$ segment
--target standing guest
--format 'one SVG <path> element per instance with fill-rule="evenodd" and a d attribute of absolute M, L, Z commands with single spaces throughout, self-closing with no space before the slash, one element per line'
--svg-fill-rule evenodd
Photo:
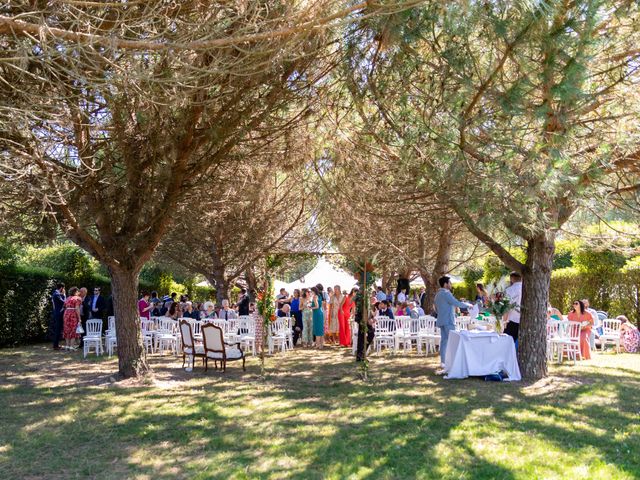
<path fill-rule="evenodd" d="M 193 305 L 191 301 L 186 301 L 185 304 L 185 309 L 182 314 L 183 319 L 184 318 L 189 318 L 197 320 L 200 320 L 200 311 L 196 309 L 193 308 Z"/>
<path fill-rule="evenodd" d="M 591 315 L 593 320 L 593 327 L 591 331 L 589 341 L 591 350 L 596 350 L 596 333 L 601 323 L 598 315 L 596 309 L 590 308 L 590 304 L 589 299 L 585 298 L 582 301 L 585 307 L 585 311 Z"/>
<path fill-rule="evenodd" d="M 378 303 L 378 306 L 377 315 L 381 316 L 385 316 L 389 318 L 390 319 L 395 319 L 394 314 L 392 309 L 387 301 L 386 300 Z"/>
<path fill-rule="evenodd" d="M 436 294 L 434 300 L 435 308 L 437 316 L 436 320 L 436 324 L 440 329 L 441 337 L 440 346 L 441 368 L 445 369 L 445 362 L 447 346 L 448 342 L 449 332 L 455 330 L 455 308 L 467 308 L 468 305 L 456 299 L 451 292 L 452 286 L 450 277 L 444 276 L 439 279 L 440 288 Z"/>
<path fill-rule="evenodd" d="M 384 301 L 387 299 L 387 295 L 386 294 L 381 286 L 379 286 L 377 287 L 376 298 L 378 302 Z"/>
<path fill-rule="evenodd" d="M 176 303 L 177 294 L 176 292 L 172 292 L 170 296 L 165 301 L 163 306 L 165 313 L 169 312 L 170 308 L 173 303 Z"/>
<path fill-rule="evenodd" d="M 387 288 L 386 291 L 386 300 L 389 305 L 392 305 L 394 300 L 394 296 L 392 290 L 389 288 Z"/>
<path fill-rule="evenodd" d="M 280 309 L 286 303 L 288 303 L 289 296 L 285 288 L 281 288 L 279 292 L 280 292 L 276 297 L 276 309 Z"/>
<path fill-rule="evenodd" d="M 66 299 L 65 290 L 65 285 L 62 283 L 58 283 L 51 297 L 53 322 L 52 327 L 52 332 L 53 350 L 60 350 L 59 342 L 62 335 L 63 328 L 64 304 Z"/>
<path fill-rule="evenodd" d="M 511 285 L 504 291 L 509 301 L 517 306 L 505 313 L 504 320 L 507 322 L 503 333 L 510 335 L 517 343 L 520 323 L 520 311 L 522 291 L 522 279 L 520 273 L 513 271 L 510 275 L 510 281 Z"/>
<path fill-rule="evenodd" d="M 592 316 L 586 311 L 584 303 L 577 299 L 573 304 L 571 312 L 567 316 L 569 321 L 579 322 L 581 324 L 580 331 L 580 351 L 583 359 L 591 359 L 589 339 L 590 337 L 592 327 L 594 323 Z"/>
<path fill-rule="evenodd" d="M 237 316 L 236 312 L 229 307 L 229 300 L 225 298 L 222 302 L 222 308 L 218 314 L 218 318 L 226 320 L 231 319 L 235 319 L 238 317 Z"/>
<path fill-rule="evenodd" d="M 149 302 L 150 296 L 148 292 L 143 292 L 141 298 L 138 302 L 138 307 L 139 317 L 142 318 L 150 319 L 150 312 L 153 308 L 153 305 Z"/>
<path fill-rule="evenodd" d="M 291 301 L 291 314 L 295 320 L 293 327 L 293 342 L 294 346 L 297 344 L 298 340 L 301 336 L 303 328 L 302 312 L 300 302 L 300 289 L 294 289 L 293 294 Z"/>
<path fill-rule="evenodd" d="M 317 349 L 322 349 L 324 345 L 324 317 L 322 292 L 318 290 L 317 286 L 311 289 L 313 293 L 312 302 L 313 333 L 315 337 L 315 344 Z"/>
<path fill-rule="evenodd" d="M 327 332 L 329 341 L 333 344 L 338 344 L 339 324 L 339 317 L 341 314 L 341 305 L 344 298 L 340 286 L 335 285 L 330 299 L 331 303 L 331 307 L 329 313 Z"/>
<path fill-rule="evenodd" d="M 114 305 L 113 296 L 111 293 L 107 298 L 106 301 L 106 313 L 107 317 L 116 315 L 115 314 L 114 309 Z"/>
<path fill-rule="evenodd" d="M 70 349 L 74 348 L 73 344 L 75 340 L 81 336 L 76 331 L 76 330 L 81 319 L 82 300 L 80 296 L 80 292 L 77 287 L 73 287 L 69 290 L 69 294 L 64 303 L 64 315 L 63 320 L 64 324 L 63 331 L 63 337 L 65 340 L 65 348 Z"/>
<path fill-rule="evenodd" d="M 401 289 L 397 296 L 397 304 L 401 304 L 406 302 L 407 298 L 406 297 L 405 289 Z"/>
<path fill-rule="evenodd" d="M 100 287 L 94 287 L 92 296 L 86 296 L 83 300 L 83 308 L 84 314 L 81 320 L 83 329 L 86 333 L 86 321 L 89 319 L 103 319 L 104 305 L 104 300 L 100 294 Z M 80 339 L 80 348 L 83 348 L 83 338 Z"/>
<path fill-rule="evenodd" d="M 209 301 L 206 301 L 204 305 L 204 309 L 205 309 L 203 318 L 206 319 L 213 319 L 217 318 L 216 312 L 215 311 L 213 302 Z"/>
<path fill-rule="evenodd" d="M 477 295 L 476 293 L 475 301 L 478 305 L 482 307 L 486 307 L 488 305 L 489 297 L 489 296 L 483 284 L 481 283 L 477 283 L 476 285 L 476 289 Z"/>
<path fill-rule="evenodd" d="M 93 295 L 87 298 L 85 302 L 89 313 L 88 318 L 93 319 L 103 319 L 106 303 L 104 299 L 101 295 L 101 291 L 100 287 L 95 286 L 93 290 Z"/>
<path fill-rule="evenodd" d="M 240 297 L 238 303 L 237 302 L 238 314 L 241 316 L 249 316 L 249 309 L 250 299 L 246 289 L 241 287 L 240 292 Z"/>
<path fill-rule="evenodd" d="M 424 310 L 426 307 L 427 296 L 425 287 L 421 287 L 418 302 L 419 307 L 420 307 Z"/>
<path fill-rule="evenodd" d="M 621 321 L 620 333 L 621 337 L 621 343 L 624 350 L 628 353 L 640 353 L 640 333 L 637 327 L 630 322 L 626 316 L 621 315 L 615 318 Z"/>
<path fill-rule="evenodd" d="M 308 290 L 309 289 L 303 288 L 301 294 L 301 303 L 303 324 L 302 335 L 302 345 L 307 347 L 312 345 L 313 340 L 313 312 L 312 308 L 313 302 L 313 293 Z"/>
<path fill-rule="evenodd" d="M 348 295 L 344 295 L 340 305 L 339 324 L 339 342 L 341 346 L 349 347 L 351 344 L 351 327 L 350 322 L 355 305 L 353 301 L 356 291 L 356 289 L 352 289 Z"/>

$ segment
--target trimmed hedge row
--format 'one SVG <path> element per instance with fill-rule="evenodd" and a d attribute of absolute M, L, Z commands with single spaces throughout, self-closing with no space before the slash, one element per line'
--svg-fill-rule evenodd
<path fill-rule="evenodd" d="M 11 265 L 0 266 L 0 347 L 13 346 L 47 340 L 51 318 L 51 306 L 50 297 L 56 283 L 62 282 L 69 287 L 74 285 L 91 287 L 100 286 L 105 295 L 110 295 L 110 280 L 98 275 L 91 275 L 84 278 L 67 278 L 63 275 L 57 274 L 46 268 L 41 269 Z"/>
<path fill-rule="evenodd" d="M 12 264 L 0 264 L 0 348 L 44 341 L 48 339 L 51 319 L 51 303 L 50 298 L 56 283 L 63 282 L 69 288 L 73 286 L 81 287 L 85 285 L 91 291 L 93 287 L 100 286 L 103 296 L 109 296 L 111 292 L 111 284 L 109 278 L 93 273 L 84 272 L 80 275 L 67 275 L 54 272 L 47 268 L 37 268 Z M 191 296 L 200 299 L 208 299 L 215 298 L 214 290 L 210 288 L 192 286 Z M 161 290 L 150 282 L 141 280 L 139 284 L 139 289 L 148 291 L 157 290 L 162 293 L 168 293 Z M 182 293 L 182 289 L 178 289 L 178 293 Z"/>
<path fill-rule="evenodd" d="M 596 309 L 608 312 L 610 318 L 614 318 L 618 315 L 626 315 L 636 326 L 640 320 L 640 267 L 630 266 L 616 272 L 612 272 L 605 275 L 596 273 L 592 274 L 582 272 L 574 268 L 566 268 L 553 271 L 550 292 L 550 303 L 564 313 L 568 312 L 574 299 L 588 298 L 592 307 Z"/>

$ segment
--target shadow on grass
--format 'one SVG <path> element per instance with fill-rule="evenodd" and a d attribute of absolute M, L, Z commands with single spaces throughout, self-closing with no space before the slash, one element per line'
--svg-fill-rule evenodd
<path fill-rule="evenodd" d="M 639 458 L 626 451 L 640 451 L 639 430 L 625 428 L 638 419 L 638 371 L 616 369 L 617 377 L 606 370 L 582 372 L 580 378 L 563 369 L 556 377 L 561 387 L 531 394 L 528 385 L 486 383 L 477 380 L 449 381 L 432 375 L 437 360 L 418 357 L 409 359 L 373 358 L 370 383 L 361 383 L 351 358 L 332 350 L 321 354 L 309 351 L 269 359 L 269 379 L 260 382 L 258 360 L 249 362 L 246 374 L 235 364 L 224 375 L 214 371 L 205 374 L 199 366 L 191 375 L 178 368 L 182 360 L 152 358 L 157 379 L 169 387 L 101 385 L 94 380 L 104 377 L 104 368 L 114 368 L 115 361 L 83 362 L 71 357 L 60 358 L 49 352 L 21 355 L 22 362 L 3 354 L 0 358 L 0 468 L 9 477 L 67 478 L 72 477 L 117 478 L 140 475 L 156 478 L 439 478 L 514 478 L 523 472 L 508 463 L 508 456 L 495 458 L 478 448 L 484 442 L 498 442 L 500 449 L 509 450 L 511 438 L 536 437 L 531 449 L 556 448 L 581 461 L 584 450 L 596 450 L 601 459 L 633 477 L 640 471 Z M 549 476 L 567 476 L 561 465 L 539 465 Z"/>

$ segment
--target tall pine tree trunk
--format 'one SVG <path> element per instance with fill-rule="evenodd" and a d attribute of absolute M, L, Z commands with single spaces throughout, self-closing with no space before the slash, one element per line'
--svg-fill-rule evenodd
<path fill-rule="evenodd" d="M 518 346 L 518 360 L 523 377 L 534 381 L 547 375 L 546 340 L 547 309 L 555 243 L 555 233 L 548 232 L 528 240 L 527 249 L 527 259 L 524 270 L 521 309 L 521 319 Z"/>
<path fill-rule="evenodd" d="M 132 270 L 125 270 L 110 268 L 110 272 L 114 310 L 116 321 L 117 346 L 119 365 L 119 372 L 124 378 L 137 377 L 146 374 L 149 370 L 142 341 L 139 315 L 137 306 L 138 296 L 138 271 Z"/>

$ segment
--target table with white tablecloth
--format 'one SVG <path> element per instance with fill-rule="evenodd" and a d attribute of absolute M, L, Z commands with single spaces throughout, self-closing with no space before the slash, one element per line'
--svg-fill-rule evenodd
<path fill-rule="evenodd" d="M 463 331 L 450 331 L 445 359 L 445 378 L 451 379 L 458 378 L 466 378 L 470 376 L 483 376 L 502 371 L 507 373 L 506 381 L 518 381 L 522 379 L 517 361 L 515 345 L 512 336 L 492 332 L 480 331 Z"/>

